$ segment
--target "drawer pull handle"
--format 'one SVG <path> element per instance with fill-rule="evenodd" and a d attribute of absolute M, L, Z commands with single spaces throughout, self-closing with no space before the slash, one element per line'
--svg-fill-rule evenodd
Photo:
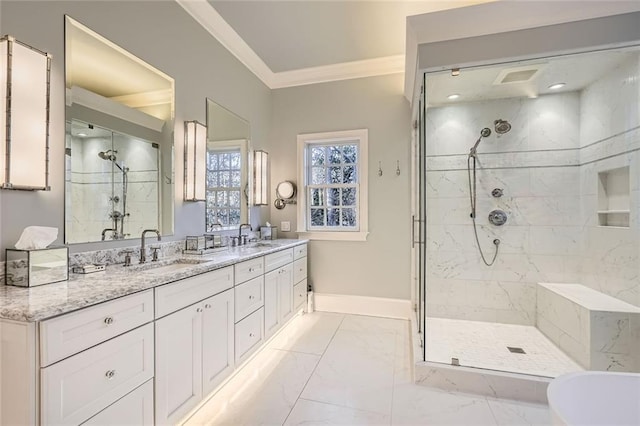
<path fill-rule="evenodd" d="M 114 321 L 115 320 L 111 317 L 107 317 L 104 319 L 104 323 L 107 325 L 109 325 L 113 323 Z"/>
<path fill-rule="evenodd" d="M 209 304 L 205 304 L 205 308 L 210 309 L 211 307 L 211 305 Z"/>
<path fill-rule="evenodd" d="M 203 311 L 202 308 L 197 308 L 196 312 L 197 311 L 199 313 Z"/>
<path fill-rule="evenodd" d="M 111 379 L 116 375 L 116 371 L 114 370 L 108 370 L 105 374 L 105 375 L 107 379 Z"/>

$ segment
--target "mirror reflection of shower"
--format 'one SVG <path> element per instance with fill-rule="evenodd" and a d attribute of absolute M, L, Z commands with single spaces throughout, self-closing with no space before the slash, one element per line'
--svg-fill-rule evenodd
<path fill-rule="evenodd" d="M 127 210 L 128 175 L 129 168 L 124 166 L 124 160 L 121 165 L 117 163 L 117 150 L 108 149 L 107 151 L 102 151 L 98 153 L 98 157 L 104 160 L 112 162 L 113 166 L 117 167 L 122 172 L 122 198 L 115 194 L 110 197 L 110 201 L 112 204 L 112 210 L 109 214 L 109 216 L 112 221 L 112 227 L 103 229 L 101 235 L 101 240 L 105 241 L 107 231 L 111 233 L 111 238 L 115 240 L 122 239 L 125 237 L 124 228 L 125 230 L 125 219 L 129 217 L 130 215 Z M 117 210 L 117 207 L 120 201 L 122 201 L 122 211 Z"/>
<path fill-rule="evenodd" d="M 495 262 L 497 258 L 500 242 L 497 238 L 493 240 L 495 250 L 491 261 L 487 261 L 479 240 L 477 229 L 476 220 L 477 192 L 477 150 L 482 139 L 490 136 L 492 132 L 490 128 L 483 128 L 480 133 L 480 136 L 470 150 L 467 160 L 468 181 L 469 185 L 470 206 L 471 210 L 470 216 L 472 220 L 474 233 L 475 238 L 479 252 L 484 263 L 488 266 L 492 266 Z M 500 210 L 493 210 L 489 215 L 489 219 L 491 223 L 497 226 L 501 226 L 506 222 L 507 218 L 506 214 Z M 511 130 L 511 125 L 507 120 L 498 119 L 494 121 L 494 129 L 496 134 L 500 135 L 505 134 Z M 502 190 L 500 190 L 500 197 L 502 194 Z"/>

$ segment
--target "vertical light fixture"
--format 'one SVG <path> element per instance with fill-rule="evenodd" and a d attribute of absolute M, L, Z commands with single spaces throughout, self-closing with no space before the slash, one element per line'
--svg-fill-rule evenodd
<path fill-rule="evenodd" d="M 9 35 L 0 38 L 0 187 L 4 189 L 25 190 L 50 190 L 48 179 L 49 147 L 50 86 L 51 56 L 46 53 L 18 41 Z"/>
<path fill-rule="evenodd" d="M 196 121 L 185 121 L 184 167 L 184 201 L 204 201 L 206 189 L 205 187 L 206 169 L 206 126 Z"/>
<path fill-rule="evenodd" d="M 257 206 L 268 205 L 268 153 L 262 150 L 255 150 L 253 153 L 253 204 Z"/>

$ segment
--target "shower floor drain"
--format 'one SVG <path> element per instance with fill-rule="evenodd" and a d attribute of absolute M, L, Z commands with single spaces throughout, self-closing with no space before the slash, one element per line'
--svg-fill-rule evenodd
<path fill-rule="evenodd" d="M 526 354 L 526 353 L 522 348 L 518 347 L 507 347 L 508 350 L 512 353 L 522 354 Z"/>

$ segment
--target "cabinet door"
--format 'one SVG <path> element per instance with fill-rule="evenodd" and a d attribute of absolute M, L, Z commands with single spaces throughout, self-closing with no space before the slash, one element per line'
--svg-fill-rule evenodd
<path fill-rule="evenodd" d="M 267 338 L 273 334 L 278 328 L 279 323 L 278 296 L 278 284 L 279 270 L 268 273 L 264 275 L 264 320 L 265 338 Z"/>
<path fill-rule="evenodd" d="M 88 426 L 134 425 L 146 426 L 150 426 L 154 425 L 153 410 L 153 380 L 149 380 L 144 384 L 139 387 L 98 414 L 82 424 Z"/>
<path fill-rule="evenodd" d="M 293 264 L 289 263 L 278 270 L 279 274 L 278 279 L 279 320 L 281 325 L 289 319 L 293 314 Z"/>
<path fill-rule="evenodd" d="M 233 370 L 234 366 L 234 290 L 232 289 L 208 299 L 203 302 L 203 333 L 202 340 L 203 346 L 202 350 L 203 382 L 203 394 L 206 395 L 222 382 Z"/>
<path fill-rule="evenodd" d="M 156 424 L 175 424 L 202 399 L 202 303 L 184 308 L 155 322 L 156 337 Z"/>

